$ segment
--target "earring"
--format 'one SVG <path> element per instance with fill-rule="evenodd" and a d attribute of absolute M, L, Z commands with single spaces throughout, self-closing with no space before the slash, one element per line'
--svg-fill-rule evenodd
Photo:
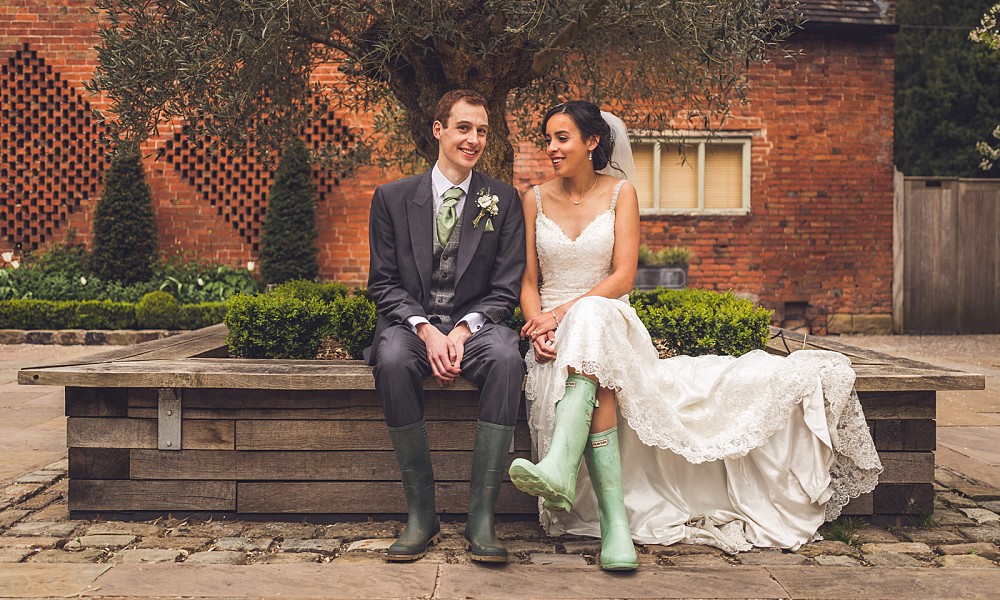
<path fill-rule="evenodd" d="M 588 153 L 588 160 L 590 160 L 592 161 L 593 154 L 592 151 Z"/>

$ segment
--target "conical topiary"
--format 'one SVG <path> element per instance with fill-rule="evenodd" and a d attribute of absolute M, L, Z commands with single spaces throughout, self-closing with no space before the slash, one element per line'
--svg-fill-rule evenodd
<path fill-rule="evenodd" d="M 315 245 L 317 234 L 315 210 L 315 187 L 312 180 L 309 151 L 303 141 L 296 137 L 285 144 L 275 178 L 270 188 L 267 210 L 262 229 L 260 259 L 261 273 L 264 283 L 279 283 L 296 279 L 313 280 L 318 274 L 317 251 Z"/>
<path fill-rule="evenodd" d="M 151 190 L 146 181 L 140 155 L 137 148 L 120 148 L 114 154 L 104 180 L 103 190 L 94 212 L 91 264 L 92 271 L 102 279 L 131 283 L 148 281 L 152 276 L 157 254 L 157 231 Z"/>

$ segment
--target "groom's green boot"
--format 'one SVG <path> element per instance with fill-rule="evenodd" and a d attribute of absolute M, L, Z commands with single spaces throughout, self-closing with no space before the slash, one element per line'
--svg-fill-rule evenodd
<path fill-rule="evenodd" d="M 579 468 L 590 427 L 596 399 L 597 386 L 591 379 L 578 375 L 570 375 L 567 380 L 564 396 L 557 402 L 551 444 L 547 455 L 536 465 L 525 459 L 514 459 L 509 470 L 512 481 L 521 491 L 544 498 L 544 506 L 551 510 L 570 511 L 575 499 L 576 484 Z"/>
<path fill-rule="evenodd" d="M 600 567 L 605 570 L 635 570 L 638 565 L 636 552 L 633 544 L 623 497 L 623 488 L 617 427 L 604 432 L 593 434 L 589 436 L 585 452 L 588 468 L 598 501 L 601 537 Z"/>
<path fill-rule="evenodd" d="M 405 532 L 389 547 L 387 561 L 414 561 L 424 556 L 428 546 L 437 543 L 440 539 L 440 526 L 435 507 L 435 486 L 425 424 L 422 420 L 411 425 L 397 428 L 389 428 L 389 433 L 401 471 L 402 482 L 408 509 L 408 518 Z"/>
<path fill-rule="evenodd" d="M 495 519 L 494 508 L 499 490 L 501 477 L 508 457 L 514 433 L 514 426 L 503 426 L 482 421 L 477 422 L 470 483 L 468 518 L 465 535 L 473 561 L 504 563 L 508 562 L 508 552 L 495 533 Z"/>

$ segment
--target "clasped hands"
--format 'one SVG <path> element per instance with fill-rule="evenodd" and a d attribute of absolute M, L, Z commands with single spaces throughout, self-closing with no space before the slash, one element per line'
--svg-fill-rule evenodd
<path fill-rule="evenodd" d="M 425 344 L 427 352 L 427 357 L 431 367 L 433 376 L 441 387 L 451 385 L 460 375 L 465 343 L 472 334 L 466 322 L 461 322 L 446 335 L 429 323 L 423 323 L 417 326 L 417 335 Z"/>
<path fill-rule="evenodd" d="M 521 339 L 530 339 L 532 343 L 536 362 L 543 364 L 554 360 L 556 356 L 555 339 L 555 332 L 559 324 L 559 320 L 554 310 L 540 313 L 527 320 L 520 332 Z"/>

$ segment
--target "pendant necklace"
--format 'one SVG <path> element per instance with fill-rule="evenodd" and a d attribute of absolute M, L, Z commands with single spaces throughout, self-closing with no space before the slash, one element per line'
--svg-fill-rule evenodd
<path fill-rule="evenodd" d="M 594 182 L 588 191 L 579 200 L 575 201 L 570 197 L 569 192 L 565 189 L 565 185 L 563 185 L 563 189 L 567 196 L 573 204 L 577 206 L 581 204 L 583 200 L 587 198 L 594 189 L 600 177 L 597 175 L 594 180 Z"/>

